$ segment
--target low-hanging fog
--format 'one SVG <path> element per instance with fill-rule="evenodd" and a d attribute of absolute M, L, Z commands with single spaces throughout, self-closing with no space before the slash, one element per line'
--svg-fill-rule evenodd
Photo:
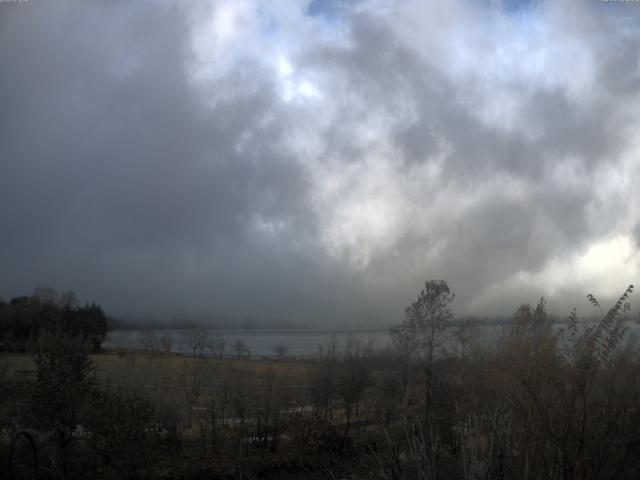
<path fill-rule="evenodd" d="M 587 314 L 586 293 L 613 298 L 638 279 L 640 265 L 640 4 L 632 2 L 447 0 L 434 2 L 378 0 L 344 1 L 250 0 L 127 2 L 32 1 L 0 4 L 0 296 L 6 299 L 44 285 L 76 292 L 80 300 L 96 300 L 111 314 L 167 319 L 182 317 L 239 322 L 247 318 L 321 326 L 382 325 L 397 321 L 427 279 L 445 278 L 456 293 L 456 315 L 507 315 L 521 303 L 546 296 L 551 311 L 562 316 L 575 304 Z"/>

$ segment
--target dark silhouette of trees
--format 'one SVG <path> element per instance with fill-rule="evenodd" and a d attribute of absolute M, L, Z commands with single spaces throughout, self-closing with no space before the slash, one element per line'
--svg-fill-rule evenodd
<path fill-rule="evenodd" d="M 272 349 L 276 356 L 280 358 L 284 356 L 288 351 L 288 347 L 287 346 L 282 344 L 278 344 L 273 346 Z"/>
<path fill-rule="evenodd" d="M 0 301 L 0 348 L 7 349 L 13 348 L 24 350 L 28 348 L 42 332 L 48 329 L 57 329 L 73 337 L 78 337 L 89 343 L 94 351 L 98 351 L 106 337 L 107 329 L 107 317 L 101 307 L 94 303 L 78 306 L 73 292 L 68 292 L 58 296 L 53 289 L 45 289 L 40 287 L 30 296 L 22 296 L 13 298 L 7 303 Z"/>
<path fill-rule="evenodd" d="M 416 301 L 406 308 L 405 313 L 406 317 L 403 323 L 392 328 L 390 332 L 393 342 L 400 354 L 407 361 L 418 362 L 422 367 L 424 374 L 425 419 L 428 417 L 431 407 L 434 379 L 433 365 L 435 352 L 443 347 L 443 333 L 453 315 L 450 305 L 455 297 L 446 281 L 440 280 L 432 280 L 426 282 Z"/>
<path fill-rule="evenodd" d="M 84 424 L 87 406 L 95 390 L 97 383 L 93 365 L 88 355 L 89 351 L 88 345 L 78 337 L 56 329 L 51 329 L 41 333 L 36 346 L 36 357 L 37 377 L 32 389 L 31 407 L 39 430 L 51 432 L 60 462 L 60 473 L 63 479 L 68 477 L 70 446 L 78 425 Z"/>
<path fill-rule="evenodd" d="M 233 344 L 233 348 L 236 353 L 238 358 L 241 358 L 244 353 L 247 353 L 250 357 L 250 352 L 249 347 L 246 342 L 240 339 L 237 339 Z"/>

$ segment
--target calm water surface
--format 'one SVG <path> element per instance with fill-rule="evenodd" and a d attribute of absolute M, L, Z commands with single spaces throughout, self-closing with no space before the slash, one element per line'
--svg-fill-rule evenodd
<path fill-rule="evenodd" d="M 359 340 L 364 343 L 372 341 L 375 348 L 382 349 L 389 345 L 391 340 L 387 330 L 358 330 L 348 331 L 326 330 L 211 330 L 210 333 L 219 333 L 223 335 L 226 344 L 225 355 L 234 355 L 233 344 L 240 339 L 248 346 L 252 355 L 267 356 L 274 355 L 274 346 L 281 345 L 287 347 L 287 356 L 302 357 L 312 357 L 318 354 L 318 350 L 321 346 L 326 347 L 336 341 L 339 348 L 345 345 L 349 338 Z M 111 348 L 143 348 L 145 336 L 148 336 L 148 330 L 114 330 L 108 334 L 104 347 Z M 184 339 L 186 330 L 173 329 L 175 330 L 154 330 L 154 336 L 158 339 L 166 334 L 172 341 L 172 351 L 180 353 L 190 353 L 191 350 Z M 494 325 L 480 327 L 476 332 L 481 343 L 492 343 L 498 336 L 503 327 Z M 444 338 L 445 348 L 452 351 L 460 347 L 453 335 L 457 327 L 451 327 L 446 330 Z M 628 328 L 626 336 L 627 340 L 640 337 L 640 325 L 635 322 L 630 322 Z M 564 328 L 559 323 L 555 328 Z"/>
<path fill-rule="evenodd" d="M 350 336 L 364 342 L 373 341 L 375 348 L 383 348 L 391 341 L 387 330 L 330 331 L 297 330 L 293 331 L 277 330 L 212 330 L 211 333 L 219 333 L 223 335 L 226 345 L 225 354 L 231 355 L 234 353 L 233 344 L 240 339 L 249 347 L 251 354 L 261 356 L 274 355 L 274 346 L 281 345 L 287 347 L 287 356 L 308 357 L 316 355 L 320 346 L 326 346 L 335 340 L 339 346 L 344 345 Z M 144 344 L 144 336 L 148 333 L 141 330 L 114 330 L 108 334 L 104 347 L 111 348 L 142 348 Z M 172 351 L 180 353 L 187 353 L 191 351 L 184 339 L 186 330 L 156 330 L 154 335 L 159 338 L 167 334 L 172 340 Z"/>

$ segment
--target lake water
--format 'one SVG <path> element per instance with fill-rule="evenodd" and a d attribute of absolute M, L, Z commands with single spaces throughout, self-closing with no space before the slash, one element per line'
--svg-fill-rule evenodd
<path fill-rule="evenodd" d="M 338 346 L 344 345 L 350 336 L 364 342 L 373 341 L 375 348 L 384 348 L 391 341 L 387 330 L 330 331 L 321 330 L 217 330 L 210 333 L 219 333 L 223 335 L 226 344 L 225 355 L 234 355 L 233 344 L 239 340 L 244 342 L 250 350 L 252 355 L 265 356 L 274 355 L 274 347 L 280 345 L 287 347 L 287 356 L 302 357 L 316 356 L 320 345 L 325 347 L 333 341 L 337 341 Z M 104 347 L 109 348 L 143 348 L 148 331 L 138 330 L 114 330 L 108 334 Z M 167 335 L 172 341 L 172 351 L 180 353 L 190 353 L 191 349 L 185 341 L 186 330 L 156 330 L 153 335 L 158 338 Z"/>
<path fill-rule="evenodd" d="M 364 343 L 371 341 L 376 349 L 381 349 L 389 345 L 391 341 L 388 330 L 358 330 L 348 331 L 326 330 L 237 330 L 213 330 L 209 333 L 219 333 L 223 335 L 226 344 L 225 355 L 234 355 L 233 344 L 240 339 L 249 348 L 252 355 L 265 356 L 274 356 L 274 347 L 280 345 L 287 347 L 287 356 L 298 357 L 312 357 L 317 355 L 319 347 L 326 347 L 335 341 L 340 349 L 350 337 L 359 340 Z M 145 342 L 145 337 L 149 337 L 149 330 L 116 330 L 109 332 L 104 345 L 107 348 L 130 348 L 137 349 L 144 348 Z M 190 353 L 191 349 L 185 341 L 186 330 L 158 330 L 153 332 L 153 337 L 158 340 L 165 335 L 172 339 L 172 351 L 180 353 Z M 477 339 L 482 343 L 492 343 L 498 336 L 503 327 L 494 325 L 485 325 L 476 330 Z M 452 351 L 459 347 L 453 336 L 456 326 L 446 329 L 444 340 L 445 346 L 448 350 Z M 629 322 L 626 339 L 640 338 L 640 325 L 635 322 Z M 563 324 L 556 324 L 555 328 L 562 328 Z"/>

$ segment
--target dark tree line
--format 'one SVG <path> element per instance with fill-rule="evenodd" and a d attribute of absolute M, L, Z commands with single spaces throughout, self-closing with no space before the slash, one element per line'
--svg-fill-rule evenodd
<path fill-rule="evenodd" d="M 78 338 L 90 344 L 94 351 L 98 351 L 106 336 L 108 325 L 107 317 L 100 306 L 94 303 L 88 303 L 83 306 L 78 305 L 72 291 L 59 295 L 52 289 L 38 288 L 31 296 L 21 296 L 13 298 L 7 302 L 0 299 L 0 349 L 7 350 L 27 350 L 35 339 L 43 333 L 50 330 L 57 330 Z"/>

